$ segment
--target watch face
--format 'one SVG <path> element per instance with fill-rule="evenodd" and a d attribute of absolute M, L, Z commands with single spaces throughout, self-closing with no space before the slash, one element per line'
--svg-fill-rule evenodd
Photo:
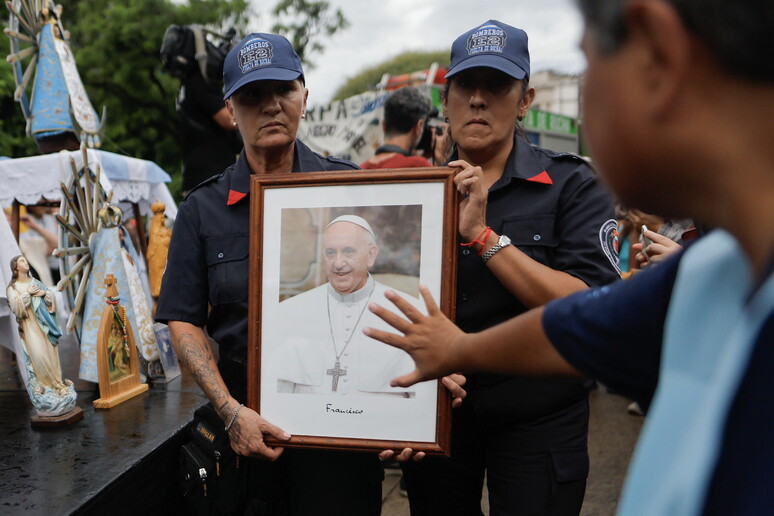
<path fill-rule="evenodd" d="M 511 240 L 508 236 L 504 234 L 500 236 L 499 242 L 498 242 L 500 246 L 507 246 L 511 244 Z"/>

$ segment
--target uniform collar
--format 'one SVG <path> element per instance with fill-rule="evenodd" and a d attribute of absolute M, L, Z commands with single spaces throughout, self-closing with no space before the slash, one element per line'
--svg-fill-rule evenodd
<path fill-rule="evenodd" d="M 549 174 L 541 164 L 538 156 L 532 146 L 527 140 L 517 135 L 514 135 L 514 144 L 510 154 L 506 162 L 506 166 L 502 176 L 489 190 L 495 190 L 506 185 L 513 179 L 518 179 L 526 181 L 548 185 L 552 185 L 553 182 Z M 458 153 L 456 147 L 450 160 L 451 161 L 458 159 Z"/>
<path fill-rule="evenodd" d="M 369 298 L 373 292 L 375 285 L 374 278 L 369 274 L 366 284 L 358 290 L 354 292 L 346 294 L 342 294 L 338 292 L 328 283 L 328 294 L 332 300 L 338 303 L 358 303 Z"/>
<path fill-rule="evenodd" d="M 251 171 L 247 162 L 245 150 L 243 148 L 235 165 L 228 173 L 229 187 L 227 201 L 227 205 L 231 206 L 239 202 L 248 195 L 250 188 L 250 179 Z M 294 156 L 292 172 L 324 170 L 323 165 L 312 150 L 296 138 L 294 148 Z"/>
<path fill-rule="evenodd" d="M 233 168 L 228 173 L 229 188 L 228 192 L 227 205 L 231 206 L 237 203 L 249 194 L 250 184 L 250 176 L 251 172 L 248 165 L 246 156 L 245 149 L 243 148 Z"/>

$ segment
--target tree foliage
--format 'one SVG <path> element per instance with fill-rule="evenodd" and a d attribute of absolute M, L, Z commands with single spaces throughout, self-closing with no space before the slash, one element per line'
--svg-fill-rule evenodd
<path fill-rule="evenodd" d="M 438 63 L 442 67 L 449 67 L 449 51 L 422 52 L 416 51 L 407 51 L 372 67 L 366 69 L 346 81 L 335 93 L 333 100 L 341 100 L 364 92 L 374 88 L 380 81 L 384 74 L 397 75 L 415 72 L 429 68 L 434 63 Z"/>
<path fill-rule="evenodd" d="M 272 28 L 273 32 L 281 34 L 288 38 L 304 64 L 309 68 L 313 67 L 310 57 L 315 53 L 319 53 L 324 48 L 320 40 L 332 36 L 338 31 L 347 27 L 348 23 L 340 9 L 330 10 L 329 3 L 325 1 L 303 0 L 280 0 L 273 9 L 273 13 L 277 20 Z"/>
<path fill-rule="evenodd" d="M 168 0 L 133 0 L 122 2 L 107 0 L 79 0 L 66 4 L 63 16 L 64 27 L 71 31 L 71 44 L 81 76 L 94 106 L 99 112 L 104 105 L 107 110 L 106 130 L 103 149 L 153 161 L 172 174 L 180 174 L 182 152 L 180 147 L 175 99 L 179 84 L 178 80 L 161 72 L 159 50 L 165 29 L 171 24 L 185 25 L 195 23 L 219 26 L 231 20 L 239 29 L 244 20 L 232 13 L 241 13 L 247 6 L 245 0 L 193 0 L 186 4 L 176 4 Z"/>
<path fill-rule="evenodd" d="M 175 104 L 179 80 L 162 72 L 159 51 L 165 30 L 170 24 L 187 25 L 195 23 L 221 30 L 234 26 L 240 35 L 248 31 L 248 19 L 255 14 L 249 11 L 249 0 L 120 0 L 65 0 L 62 20 L 64 27 L 70 34 L 69 44 L 75 56 L 78 69 L 87 92 L 97 112 L 101 114 L 103 105 L 107 111 L 102 149 L 156 162 L 176 179 L 171 189 L 176 195 L 182 166 L 182 155 Z M 15 157 L 34 154 L 36 149 L 33 139 L 25 135 L 25 122 L 18 105 L 13 102 L 14 85 L 11 67 L 2 60 L 0 67 L 0 154 Z M 284 7 L 290 32 L 309 51 L 322 49 L 321 39 L 335 32 L 328 19 L 327 6 L 324 2 L 302 2 Z M 311 30 L 305 32 L 302 26 L 294 23 L 296 18 L 309 25 Z M 340 27 L 344 24 L 343 16 L 337 11 Z M 279 7 L 289 2 L 281 1 Z"/>
<path fill-rule="evenodd" d="M 36 153 L 36 146 L 33 140 L 25 135 L 26 123 L 18 104 L 13 98 L 15 87 L 11 65 L 3 59 L 0 62 L 0 156 L 11 157 L 18 157 L 32 155 Z"/>

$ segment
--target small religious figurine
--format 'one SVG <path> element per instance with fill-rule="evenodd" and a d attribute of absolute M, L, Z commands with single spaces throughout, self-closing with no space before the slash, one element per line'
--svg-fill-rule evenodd
<path fill-rule="evenodd" d="M 12 278 L 6 290 L 9 305 L 17 320 L 24 353 L 22 362 L 29 375 L 27 390 L 38 416 L 44 418 L 64 415 L 75 408 L 76 393 L 72 382 L 62 377 L 58 346 L 61 331 L 56 322 L 54 294 L 40 281 L 30 276 L 30 268 L 26 259 L 22 254 L 11 259 Z"/>
<path fill-rule="evenodd" d="M 94 407 L 100 409 L 108 409 L 148 390 L 148 385 L 140 382 L 139 364 L 133 331 L 125 307 L 121 305 L 115 277 L 111 274 L 106 274 L 104 281 L 106 288 L 105 307 L 103 311 L 98 334 L 98 366 L 100 398 L 93 401 Z"/>
<path fill-rule="evenodd" d="M 157 300 L 160 290 L 162 277 L 166 266 L 168 252 L 172 231 L 165 224 L 165 204 L 157 200 L 150 206 L 154 214 L 151 223 L 147 253 L 148 273 L 152 297 Z"/>

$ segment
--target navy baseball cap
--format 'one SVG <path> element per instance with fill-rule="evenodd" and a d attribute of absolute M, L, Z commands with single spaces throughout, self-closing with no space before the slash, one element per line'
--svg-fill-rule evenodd
<path fill-rule="evenodd" d="M 240 41 L 228 54 L 225 59 L 223 76 L 224 82 L 224 99 L 228 98 L 242 86 L 257 81 L 268 80 L 291 81 L 300 77 L 303 81 L 303 71 L 301 61 L 289 41 L 281 35 L 262 33 L 252 33 Z"/>
<path fill-rule="evenodd" d="M 449 78 L 464 70 L 476 67 L 487 67 L 499 70 L 518 80 L 530 76 L 530 63 L 528 47 L 528 38 L 526 32 L 522 30 L 496 20 L 489 20 L 483 24 L 459 36 L 454 42 L 451 49 L 450 66 L 445 78 Z"/>

